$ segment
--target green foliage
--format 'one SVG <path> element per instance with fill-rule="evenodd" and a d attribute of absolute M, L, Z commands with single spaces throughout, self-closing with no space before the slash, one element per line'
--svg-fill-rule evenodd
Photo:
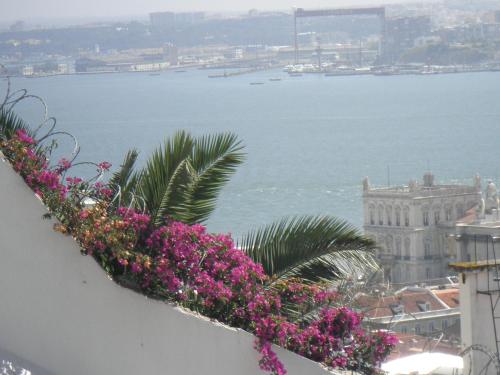
<path fill-rule="evenodd" d="M 0 138 L 11 139 L 15 133 L 19 130 L 23 130 L 30 136 L 33 134 L 30 128 L 21 118 L 14 114 L 14 112 L 5 110 L 6 109 L 0 109 Z"/>
<path fill-rule="evenodd" d="M 129 204 L 133 198 L 138 178 L 139 178 L 138 174 L 133 171 L 136 162 L 139 154 L 136 148 L 128 151 L 119 170 L 114 173 L 113 174 L 109 181 L 109 185 L 113 193 L 113 196 L 118 196 L 118 199 L 114 203 L 113 207 L 117 208 L 124 203 Z"/>
<path fill-rule="evenodd" d="M 156 149 L 140 171 L 134 173 L 134 168 L 137 157 L 137 152 L 133 150 L 128 153 L 120 170 L 114 174 L 111 180 L 111 185 L 115 192 L 121 191 L 121 205 L 131 205 L 140 209 L 142 201 L 147 211 L 151 216 L 155 224 L 163 224 L 167 217 L 190 224 L 204 222 L 215 209 L 216 201 L 221 190 L 235 171 L 237 166 L 243 162 L 242 146 L 234 134 L 220 134 L 195 138 L 186 132 L 181 131 L 165 141 L 163 146 Z"/>
<path fill-rule="evenodd" d="M 375 243 L 370 239 L 364 236 L 354 227 L 342 220 L 328 216 L 297 216 L 281 220 L 253 231 L 246 235 L 239 244 L 254 261 L 262 264 L 266 273 L 276 280 L 281 280 L 293 277 L 300 277 L 306 281 L 315 283 L 320 281 L 329 282 L 341 278 L 357 277 L 378 267 L 372 253 Z"/>

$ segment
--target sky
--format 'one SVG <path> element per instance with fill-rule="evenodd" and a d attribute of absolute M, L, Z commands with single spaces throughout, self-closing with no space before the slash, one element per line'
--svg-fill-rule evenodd
<path fill-rule="evenodd" d="M 295 6 L 306 8 L 348 6 L 379 5 L 380 3 L 403 2 L 403 0 L 278 0 L 154 0 L 0 0 L 0 22 L 13 22 L 17 20 L 81 18 L 96 17 L 100 18 L 115 17 L 144 16 L 151 12 L 158 11 L 191 11 L 196 10 L 214 12 L 248 11 L 249 9 L 268 10 L 288 10 Z"/>

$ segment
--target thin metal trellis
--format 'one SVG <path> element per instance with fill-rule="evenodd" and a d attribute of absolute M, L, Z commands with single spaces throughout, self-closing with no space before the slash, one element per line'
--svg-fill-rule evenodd
<path fill-rule="evenodd" d="M 488 375 L 491 364 L 494 366 L 494 370 L 496 375 L 500 375 L 500 363 L 498 355 L 489 350 L 486 346 L 475 344 L 469 346 L 458 354 L 465 360 L 467 356 L 469 361 L 468 369 L 468 373 L 462 375 L 472 375 L 472 360 L 473 362 L 472 355 L 475 353 L 483 353 L 488 359 L 487 363 L 477 372 L 477 375 Z"/>
<path fill-rule="evenodd" d="M 57 145 L 54 141 L 51 145 L 45 145 L 49 139 L 53 139 L 62 136 L 70 138 L 74 145 L 72 151 L 69 157 L 65 158 L 68 162 L 68 166 L 61 175 L 62 179 L 61 183 L 65 183 L 64 179 L 69 169 L 77 166 L 88 165 L 96 167 L 97 174 L 92 176 L 84 181 L 85 184 L 95 183 L 101 181 L 106 170 L 99 164 L 92 162 L 75 162 L 80 152 L 80 146 L 76 137 L 67 131 L 56 130 L 57 121 L 55 117 L 48 117 L 48 107 L 45 101 L 41 97 L 28 93 L 27 89 L 12 90 L 12 86 L 11 77 L 7 74 L 7 70 L 4 65 L 0 64 L 0 76 L 4 76 L 6 83 L 5 95 L 0 103 L 0 111 L 6 114 L 13 113 L 16 105 L 28 99 L 34 100 L 43 106 L 43 117 L 41 122 L 32 130 L 31 134 L 37 145 L 39 150 L 43 151 L 49 163 L 52 152 Z M 89 195 L 87 191 L 80 191 L 81 200 L 89 198 L 96 199 Z M 120 199 L 121 192 L 119 190 L 111 201 L 115 201 L 116 198 Z M 51 169 L 55 170 L 60 167 L 56 163 L 52 163 Z"/>

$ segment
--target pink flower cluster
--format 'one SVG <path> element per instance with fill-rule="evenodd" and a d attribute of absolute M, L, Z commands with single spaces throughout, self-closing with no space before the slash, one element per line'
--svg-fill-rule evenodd
<path fill-rule="evenodd" d="M 368 374 L 374 373 L 396 343 L 394 336 L 386 332 L 367 332 L 361 325 L 363 316 L 345 307 L 335 307 L 337 294 L 317 286 L 306 285 L 298 280 L 275 282 L 269 287 L 271 281 L 265 274 L 261 265 L 254 262 L 243 252 L 236 249 L 230 236 L 209 234 L 202 225 L 188 225 L 173 221 L 164 226 L 154 227 L 148 215 L 127 208 L 111 209 L 112 190 L 104 184 L 87 184 L 77 177 L 66 177 L 66 186 L 62 181 L 62 174 L 72 166 L 63 158 L 53 170 L 48 168 L 46 157 L 35 149 L 36 142 L 23 131 L 18 131 L 16 136 L 0 145 L 17 170 L 32 188 L 40 194 L 53 212 L 62 213 L 59 218 L 69 231 L 79 242 L 86 253 L 94 255 L 109 272 L 133 283 L 145 293 L 175 301 L 184 306 L 225 323 L 253 332 L 256 337 L 255 348 L 261 353 L 260 368 L 276 375 L 286 375 L 286 370 L 273 350 L 272 344 L 277 344 L 301 355 L 331 367 L 355 370 Z M 294 320 L 285 307 L 293 304 L 299 311 L 309 311 L 311 305 L 324 305 L 316 318 L 308 320 Z M 91 192 L 98 202 L 91 208 L 84 207 L 78 198 L 82 191 Z M 100 163 L 99 168 L 106 170 L 110 168 L 109 163 Z"/>

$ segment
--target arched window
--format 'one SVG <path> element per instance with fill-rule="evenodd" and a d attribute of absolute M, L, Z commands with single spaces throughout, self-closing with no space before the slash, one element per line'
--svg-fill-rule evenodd
<path fill-rule="evenodd" d="M 406 227 L 410 226 L 409 209 L 410 208 L 406 207 L 403 209 L 404 221 Z"/>
<path fill-rule="evenodd" d="M 369 208 L 369 219 L 370 225 L 375 225 L 375 207 L 374 205 L 370 205 Z"/>
<path fill-rule="evenodd" d="M 429 206 L 428 208 L 427 206 L 422 209 L 423 225 L 425 226 L 429 226 Z"/>
<path fill-rule="evenodd" d="M 383 225 L 383 220 L 384 210 L 382 205 L 379 205 L 378 210 L 378 223 L 379 225 Z"/>
<path fill-rule="evenodd" d="M 392 208 L 391 206 L 387 206 L 386 209 L 386 222 L 388 226 L 391 226 L 392 224 Z"/>
<path fill-rule="evenodd" d="M 400 226 L 401 224 L 401 209 L 400 207 L 396 207 L 395 210 L 395 224 L 396 226 Z"/>
<path fill-rule="evenodd" d="M 440 223 L 440 212 L 439 210 L 435 210 L 434 213 L 434 222 L 436 225 Z"/>

